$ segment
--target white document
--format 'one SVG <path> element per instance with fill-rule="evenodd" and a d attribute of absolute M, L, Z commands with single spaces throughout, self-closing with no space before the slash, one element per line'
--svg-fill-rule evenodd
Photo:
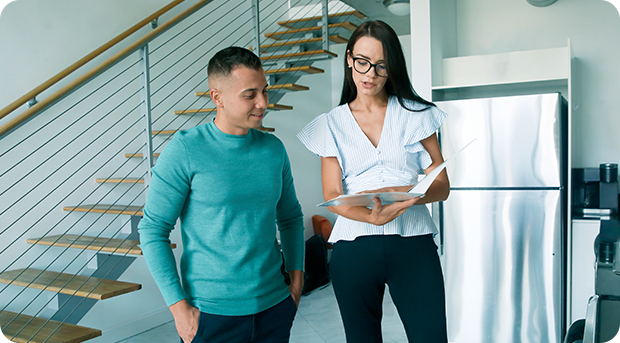
<path fill-rule="evenodd" d="M 357 194 L 347 195 L 342 195 L 331 200 L 317 205 L 317 207 L 346 206 L 360 206 L 371 207 L 375 204 L 373 200 L 375 198 L 379 198 L 384 205 L 407 200 L 424 196 L 429 187 L 442 170 L 446 167 L 447 163 L 455 157 L 475 140 L 475 139 L 468 143 L 455 154 L 444 162 L 423 178 L 420 182 L 415 185 L 407 192 L 396 192 L 374 193 Z"/>

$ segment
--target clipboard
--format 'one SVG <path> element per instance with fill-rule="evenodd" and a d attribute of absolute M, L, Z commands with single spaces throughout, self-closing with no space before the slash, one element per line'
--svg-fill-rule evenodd
<path fill-rule="evenodd" d="M 371 207 L 375 205 L 374 198 L 379 198 L 383 204 L 390 204 L 396 202 L 404 201 L 419 197 L 420 198 L 424 197 L 426 192 L 432 183 L 451 160 L 459 154 L 468 146 L 476 140 L 475 138 L 460 149 L 460 150 L 428 174 L 423 179 L 408 190 L 408 192 L 396 192 L 374 193 L 355 194 L 349 195 L 342 195 L 326 202 L 318 204 L 317 207 L 346 206 L 360 206 Z"/>

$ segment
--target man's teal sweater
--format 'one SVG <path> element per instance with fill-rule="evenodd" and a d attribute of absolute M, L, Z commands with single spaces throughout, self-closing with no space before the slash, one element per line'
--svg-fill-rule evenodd
<path fill-rule="evenodd" d="M 251 129 L 247 135 L 229 135 L 221 131 L 212 122 L 188 130 L 178 132 L 161 153 L 153 170 L 143 217 L 139 225 L 141 246 L 149 268 L 167 304 L 171 305 L 183 299 L 204 312 L 221 315 L 246 315 L 258 313 L 275 305 L 291 295 L 281 273 L 282 256 L 276 238 L 276 222 L 287 270 L 304 270 L 304 234 L 302 212 L 295 193 L 288 157 L 284 146 L 276 136 Z M 180 265 L 180 278 L 170 244 L 169 235 L 180 217 L 183 249 Z"/>

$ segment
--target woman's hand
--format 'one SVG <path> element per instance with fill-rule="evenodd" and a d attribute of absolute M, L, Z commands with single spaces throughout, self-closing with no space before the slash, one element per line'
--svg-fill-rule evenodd
<path fill-rule="evenodd" d="M 197 308 L 193 307 L 184 299 L 168 307 L 169 308 L 174 318 L 177 331 L 184 343 L 190 343 L 196 335 L 198 328 L 200 312 Z"/>
<path fill-rule="evenodd" d="M 404 213 L 407 209 L 416 203 L 420 198 L 415 198 L 408 200 L 400 202 L 396 202 L 388 205 L 383 205 L 379 197 L 377 197 L 372 200 L 376 203 L 375 204 L 370 213 L 368 220 L 369 223 L 378 226 L 385 225 Z"/>

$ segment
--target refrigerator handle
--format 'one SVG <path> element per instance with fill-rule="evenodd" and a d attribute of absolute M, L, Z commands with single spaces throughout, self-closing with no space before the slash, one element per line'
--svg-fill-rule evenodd
<path fill-rule="evenodd" d="M 443 202 L 433 202 L 431 210 L 433 220 L 439 232 L 438 236 L 438 240 L 435 240 L 438 247 L 438 254 L 443 257 L 444 245 L 444 236 L 443 213 Z"/>

